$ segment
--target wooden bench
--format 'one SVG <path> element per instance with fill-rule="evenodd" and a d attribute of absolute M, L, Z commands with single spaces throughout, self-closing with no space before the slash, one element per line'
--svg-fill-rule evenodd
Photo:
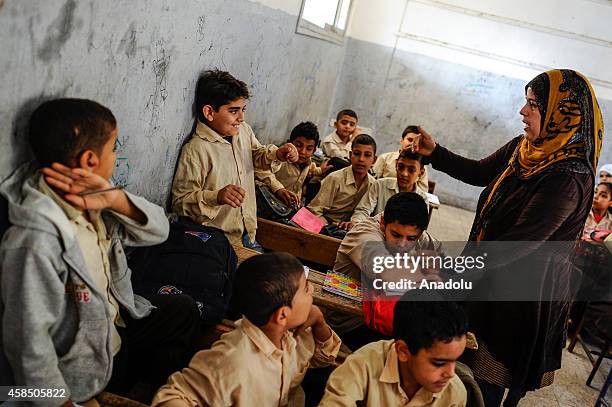
<path fill-rule="evenodd" d="M 284 251 L 290 253 L 303 260 L 317 263 L 332 268 L 335 261 L 336 256 L 341 240 L 335 238 L 314 233 L 299 228 L 288 226 L 283 224 L 257 217 L 258 226 L 256 240 L 266 249 L 274 251 Z"/>
<path fill-rule="evenodd" d="M 362 308 L 360 303 L 349 299 L 323 290 L 323 283 L 325 278 L 325 274 L 312 269 L 310 269 L 308 280 L 313 285 L 314 291 L 313 295 L 315 304 L 322 306 L 328 309 L 335 310 L 355 315 L 362 315 Z M 260 254 L 253 250 L 239 246 L 234 246 L 238 259 L 239 264 L 248 258 Z"/>

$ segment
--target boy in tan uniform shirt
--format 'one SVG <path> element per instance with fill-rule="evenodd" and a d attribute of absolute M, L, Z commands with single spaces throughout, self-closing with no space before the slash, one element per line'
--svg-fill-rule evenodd
<path fill-rule="evenodd" d="M 170 376 L 168 383 L 159 390 L 153 401 L 153 406 L 251 406 L 255 404 L 263 406 L 288 406 L 290 394 L 301 382 L 309 367 L 323 367 L 333 364 L 341 344 L 340 340 L 326 323 L 320 310 L 312 304 L 313 287 L 307 281 L 302 264 L 291 254 L 275 252 L 256 256 L 244 261 L 238 269 L 234 290 L 234 296 L 244 317 L 236 323 L 236 329 L 224 335 L 208 350 L 200 351 L 192 360 L 189 367 Z"/>
<path fill-rule="evenodd" d="M 354 224 L 371 216 L 374 216 L 382 212 L 389 198 L 399 192 L 415 192 L 424 199 L 428 205 L 427 192 L 418 187 L 417 182 L 419 178 L 424 172 L 424 168 L 421 155 L 406 150 L 401 153 L 396 161 L 396 176 L 392 178 L 385 178 L 377 179 L 370 187 L 368 191 L 359 202 L 351 218 L 351 223 Z"/>
<path fill-rule="evenodd" d="M 290 207 L 300 205 L 302 199 L 302 195 L 305 183 L 310 177 L 317 176 L 321 176 L 328 168 L 326 162 L 322 163 L 321 167 L 317 167 L 315 163 L 310 160 L 317 147 L 319 140 L 319 133 L 316 125 L 310 122 L 302 122 L 293 128 L 290 134 L 289 143 L 293 144 L 297 149 L 298 153 L 298 161 L 294 163 L 282 162 L 284 163 L 273 163 L 270 170 L 256 170 L 255 175 L 257 179 L 265 183 L 284 203 Z"/>
<path fill-rule="evenodd" d="M 352 150 L 350 155 L 351 166 L 339 170 L 327 176 L 322 182 L 320 191 L 307 207 L 312 213 L 328 222 L 338 223 L 340 228 L 350 229 L 350 219 L 357 204 L 367 191 L 370 185 L 374 182 L 374 178 L 368 172 L 376 160 L 376 143 L 371 136 L 363 134 L 356 137 L 352 144 Z"/>
<path fill-rule="evenodd" d="M 358 124 L 358 118 L 356 113 L 352 110 L 348 109 L 344 109 L 339 112 L 334 123 L 335 130 L 323 139 L 321 147 L 326 157 L 331 158 L 335 157 L 348 160 L 352 147 L 351 143 L 358 133 L 357 122 Z"/>
<path fill-rule="evenodd" d="M 296 162 L 299 156 L 294 145 L 286 144 L 279 148 L 273 145 L 262 146 L 256 138 L 250 126 L 244 122 L 244 112 L 249 93 L 245 83 L 234 78 L 227 72 L 215 70 L 205 72 L 199 80 L 196 92 L 196 102 L 198 118 L 195 132 L 189 142 L 183 147 L 176 171 L 172 188 L 172 210 L 181 215 L 187 216 L 200 223 L 222 229 L 232 244 L 247 245 L 254 242 L 257 227 L 254 176 L 254 168 L 269 169 L 274 160 Z"/>
<path fill-rule="evenodd" d="M 418 126 L 411 125 L 406 127 L 402 133 L 400 140 L 400 150 L 386 153 L 380 155 L 377 160 L 373 168 L 376 178 L 383 178 L 390 177 L 394 178 L 396 175 L 396 161 L 400 154 L 401 150 L 406 148 L 411 147 L 419 133 Z M 417 186 L 427 193 L 429 191 L 428 184 L 428 175 L 427 168 L 423 166 L 423 173 L 418 178 Z"/>
<path fill-rule="evenodd" d="M 467 392 L 464 385 L 455 373 L 455 366 L 466 345 L 467 323 L 465 313 L 453 302 L 441 302 L 413 301 L 413 293 L 409 291 L 398 301 L 394 311 L 394 339 L 370 343 L 349 356 L 343 364 L 334 370 L 329 379 L 320 407 L 334 407 L 362 405 L 375 406 L 464 407 L 467 402 Z"/>

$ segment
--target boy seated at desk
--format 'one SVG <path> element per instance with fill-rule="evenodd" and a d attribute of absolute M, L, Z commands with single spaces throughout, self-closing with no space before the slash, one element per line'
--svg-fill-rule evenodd
<path fill-rule="evenodd" d="M 170 373 L 185 366 L 193 354 L 200 325 L 196 303 L 188 296 L 151 295 L 146 299 L 134 294 L 123 246 L 143 246 L 161 244 L 168 236 L 169 224 L 162 208 L 111 184 L 110 179 L 115 166 L 118 131 L 116 119 L 110 110 L 94 101 L 82 99 L 55 99 L 41 104 L 32 114 L 29 124 L 29 143 L 36 161 L 22 165 L 0 187 L 0 192 L 8 200 L 11 226 L 5 233 L 0 250 L 1 289 L 0 312 L 0 384 L 37 388 L 54 389 L 57 399 L 45 399 L 45 404 L 97 406 L 95 397 L 106 388 L 124 395 L 139 379 L 156 388 L 162 384 Z"/>
<path fill-rule="evenodd" d="M 373 217 L 369 217 L 358 223 L 348 232 L 342 241 L 337 253 L 333 271 L 347 275 L 362 282 L 362 273 L 366 279 L 373 279 L 377 276 L 372 272 L 372 257 L 377 256 L 388 256 L 398 252 L 425 251 L 440 252 L 442 244 L 428 234 L 427 229 L 429 219 L 427 205 L 421 196 L 412 192 L 399 192 L 391 197 L 386 203 L 384 212 Z M 363 317 L 348 316 L 337 312 L 327 312 L 326 318 L 335 331 L 339 333 L 343 340 L 349 348 L 356 349 L 367 343 L 383 338 L 382 335 L 365 326 Z"/>
<path fill-rule="evenodd" d="M 361 405 L 376 406 L 464 407 L 467 402 L 467 392 L 462 382 L 455 373 L 455 366 L 466 345 L 467 323 L 465 314 L 457 304 L 450 302 L 411 301 L 411 292 L 407 292 L 398 302 L 394 311 L 394 327 L 393 339 L 380 341 L 368 344 L 349 356 L 343 364 L 334 370 L 329 379 L 320 407 L 332 406 L 336 407 Z"/>
<path fill-rule="evenodd" d="M 287 205 L 293 207 L 301 205 L 304 186 L 311 177 L 316 176 L 321 176 L 328 168 L 326 162 L 322 163 L 319 168 L 311 159 L 319 143 L 319 133 L 316 125 L 310 122 L 302 122 L 293 128 L 290 134 L 289 143 L 293 144 L 297 149 L 298 153 L 298 161 L 294 163 L 286 162 L 274 162 L 271 166 L 271 170 L 256 170 L 255 174 L 256 178 L 269 186 L 273 193 Z"/>
<path fill-rule="evenodd" d="M 234 285 L 233 299 L 243 314 L 243 318 L 236 322 L 236 329 L 223 335 L 210 349 L 198 352 L 194 357 L 187 368 L 170 376 L 168 383 L 159 390 L 153 401 L 153 406 L 251 406 L 255 403 L 262 406 L 288 406 L 290 394 L 301 382 L 309 367 L 321 367 L 333 365 L 341 344 L 338 337 L 327 324 L 319 308 L 313 305 L 313 288 L 306 278 L 303 265 L 291 254 L 279 252 L 274 252 L 250 257 L 239 266 Z"/>
<path fill-rule="evenodd" d="M 376 178 L 395 177 L 396 175 L 396 161 L 401 151 L 408 148 L 412 147 L 415 140 L 419 135 L 418 126 L 411 125 L 406 127 L 402 133 L 400 140 L 400 146 L 399 150 L 381 154 L 372 168 Z M 418 178 L 417 186 L 427 193 L 429 191 L 428 180 L 428 172 L 426 167 L 423 167 L 423 173 Z"/>
<path fill-rule="evenodd" d="M 371 216 L 374 216 L 382 212 L 389 198 L 399 192 L 415 192 L 424 199 L 428 205 L 427 192 L 418 187 L 417 182 L 419 178 L 424 172 L 425 167 L 422 163 L 422 155 L 404 149 L 399 155 L 396 161 L 396 176 L 392 178 L 381 178 L 376 180 L 370 187 L 368 191 L 360 200 L 351 218 L 352 225 Z"/>
<path fill-rule="evenodd" d="M 257 225 L 254 169 L 269 169 L 274 160 L 294 162 L 298 160 L 296 147 L 289 143 L 279 148 L 273 145 L 262 146 L 256 138 L 252 129 L 244 120 L 244 114 L 249 93 L 247 85 L 227 72 L 215 70 L 205 72 L 198 80 L 195 98 L 197 121 L 195 131 L 190 140 L 183 148 L 178 163 L 172 187 L 172 210 L 177 214 L 187 216 L 202 224 L 222 229 L 231 243 L 250 247 L 254 246 Z"/>
<path fill-rule="evenodd" d="M 376 160 L 376 143 L 372 137 L 362 133 L 354 139 L 350 155 L 351 165 L 335 172 L 323 179 L 320 191 L 308 206 L 309 210 L 315 215 L 323 219 L 327 222 L 339 224 L 340 229 L 350 229 L 350 219 L 358 202 L 366 193 L 375 180 L 368 172 Z"/>
<path fill-rule="evenodd" d="M 331 158 L 339 158 L 349 160 L 350 153 L 352 149 L 351 144 L 352 140 L 359 134 L 357 125 L 358 121 L 357 115 L 353 110 L 345 109 L 338 112 L 335 123 L 334 124 L 335 130 L 323 139 L 321 147 L 326 157 Z"/>

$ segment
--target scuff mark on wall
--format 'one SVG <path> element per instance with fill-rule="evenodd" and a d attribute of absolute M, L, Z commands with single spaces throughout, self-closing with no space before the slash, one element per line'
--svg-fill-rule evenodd
<path fill-rule="evenodd" d="M 38 49 L 38 56 L 43 62 L 48 62 L 58 57 L 62 48 L 71 36 L 73 30 L 75 9 L 76 9 L 76 0 L 66 0 L 58 16 L 54 21 L 47 29 L 47 34 L 42 44 Z"/>
<path fill-rule="evenodd" d="M 137 43 L 136 36 L 137 32 L 135 28 L 136 26 L 134 21 L 132 21 L 120 41 L 117 51 L 118 53 L 123 52 L 128 59 L 134 57 L 136 53 L 137 47 Z"/>
<path fill-rule="evenodd" d="M 163 105 L 168 95 L 166 86 L 167 82 L 167 72 L 170 61 L 170 56 L 166 52 L 166 40 L 162 38 L 154 42 L 156 56 L 152 63 L 155 76 L 154 92 L 149 96 L 143 112 L 148 112 L 148 127 L 145 135 L 149 138 L 153 137 L 154 133 L 158 130 L 160 122 L 160 116 Z"/>

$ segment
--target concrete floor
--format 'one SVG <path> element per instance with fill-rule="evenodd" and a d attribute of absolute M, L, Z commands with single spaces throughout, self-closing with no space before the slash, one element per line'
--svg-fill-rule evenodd
<path fill-rule="evenodd" d="M 571 354 L 564 348 L 562 360 L 562 368 L 556 372 L 554 384 L 533 392 L 529 392 L 519 405 L 521 407 L 541 406 L 580 407 L 593 406 L 599 391 L 586 386 L 586 380 L 591 370 L 591 365 L 581 346 L 577 345 Z M 441 241 L 466 241 L 474 218 L 474 212 L 441 204 L 439 209 L 434 211 L 428 231 L 434 237 Z M 608 360 L 600 368 L 592 384 L 599 389 L 603 383 L 612 363 Z M 612 390 L 608 394 L 608 400 L 612 400 Z"/>

